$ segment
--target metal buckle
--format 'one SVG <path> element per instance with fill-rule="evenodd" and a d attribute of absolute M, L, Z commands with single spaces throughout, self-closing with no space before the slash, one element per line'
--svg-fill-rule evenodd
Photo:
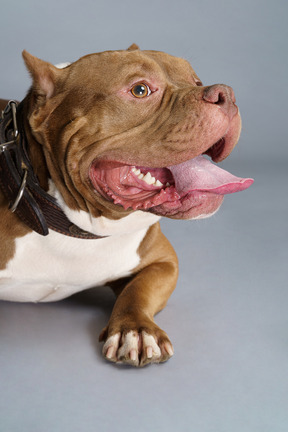
<path fill-rule="evenodd" d="M 13 214 L 17 208 L 20 201 L 24 193 L 27 181 L 28 171 L 27 169 L 24 169 L 24 173 L 23 177 L 18 193 L 14 202 L 15 203 L 10 203 L 9 208 Z"/>
<path fill-rule="evenodd" d="M 2 120 L 11 110 L 12 114 L 13 130 L 13 135 L 14 139 L 3 143 L 0 143 L 0 153 L 6 150 L 10 146 L 15 144 L 17 139 L 19 135 L 19 132 L 17 124 L 16 116 L 16 112 L 17 102 L 13 100 L 10 100 L 5 108 L 2 112 L 2 116 L 1 114 Z"/>

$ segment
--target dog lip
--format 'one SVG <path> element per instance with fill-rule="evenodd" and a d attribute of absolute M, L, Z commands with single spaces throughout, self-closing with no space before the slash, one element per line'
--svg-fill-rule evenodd
<path fill-rule="evenodd" d="M 201 154 L 205 154 L 211 157 L 212 160 L 215 161 L 219 160 L 220 157 L 221 159 L 221 154 L 222 154 L 225 148 L 226 140 L 225 141 L 225 136 L 224 136 L 221 138 L 205 151 Z"/>

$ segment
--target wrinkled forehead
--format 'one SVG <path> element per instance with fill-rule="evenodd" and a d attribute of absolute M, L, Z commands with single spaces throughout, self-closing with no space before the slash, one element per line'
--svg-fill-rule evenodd
<path fill-rule="evenodd" d="M 144 51 L 138 50 L 136 51 L 109 51 L 88 55 L 78 60 L 75 64 L 85 67 L 81 70 L 85 71 L 86 76 L 91 73 L 97 74 L 98 78 L 105 77 L 106 80 L 113 77 L 113 80 L 120 80 L 124 77 L 130 79 L 134 77 L 143 77 L 151 75 L 153 77 L 167 80 L 174 84 L 189 83 L 193 82 L 198 79 L 197 75 L 191 66 L 188 61 L 159 51 Z"/>
<path fill-rule="evenodd" d="M 196 73 L 188 61 L 184 59 L 167 54 L 162 52 L 154 51 L 142 51 L 149 57 L 159 64 L 168 77 L 174 82 L 179 82 L 179 80 L 191 82 L 191 78 L 195 80 L 199 79 Z"/>

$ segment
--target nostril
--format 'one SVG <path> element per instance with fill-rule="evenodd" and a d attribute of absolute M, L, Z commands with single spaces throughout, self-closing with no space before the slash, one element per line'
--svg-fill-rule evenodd
<path fill-rule="evenodd" d="M 206 87 L 204 91 L 203 98 L 206 101 L 215 104 L 219 104 L 219 105 L 223 104 L 227 101 L 228 97 L 226 86 L 222 85 L 211 85 L 213 86 Z"/>
<path fill-rule="evenodd" d="M 215 103 L 219 105 L 221 105 L 225 104 L 226 100 L 226 97 L 224 93 L 223 92 L 219 92 L 218 99 L 217 103 L 216 101 Z"/>

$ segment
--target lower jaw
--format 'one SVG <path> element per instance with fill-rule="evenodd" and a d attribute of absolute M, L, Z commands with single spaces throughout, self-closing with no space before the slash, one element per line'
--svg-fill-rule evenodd
<path fill-rule="evenodd" d="M 208 217 L 215 213 L 219 209 L 225 196 L 207 192 L 194 191 L 180 198 L 178 194 L 178 199 L 171 200 L 157 205 L 153 204 L 152 207 L 149 199 L 141 202 L 136 202 L 132 204 L 119 199 L 111 192 L 106 191 L 108 197 L 113 200 L 114 204 L 120 206 L 126 210 L 136 210 L 147 211 L 160 216 L 176 219 L 198 219 Z"/>
<path fill-rule="evenodd" d="M 198 219 L 208 217 L 215 213 L 220 207 L 225 196 L 209 193 L 194 192 L 182 198 L 178 206 L 176 208 L 176 203 L 166 203 L 149 209 L 149 211 L 160 216 L 162 216 L 174 219 Z"/>

